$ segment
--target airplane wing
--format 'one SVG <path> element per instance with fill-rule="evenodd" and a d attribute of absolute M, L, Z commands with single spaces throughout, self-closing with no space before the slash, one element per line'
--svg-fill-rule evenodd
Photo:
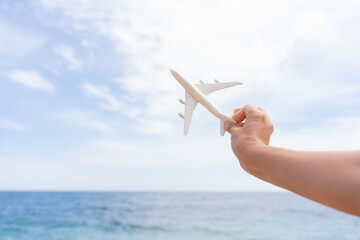
<path fill-rule="evenodd" d="M 238 85 L 242 85 L 242 83 L 240 82 L 229 82 L 221 83 L 217 82 L 215 83 L 199 83 L 193 84 L 205 95 L 207 95 L 217 90 L 218 90 L 222 89 L 227 88 Z"/>
<path fill-rule="evenodd" d="M 193 112 L 196 107 L 198 102 L 191 96 L 191 94 L 186 91 L 185 94 L 185 108 L 184 125 L 184 135 L 187 136 L 189 129 L 193 113 Z"/>

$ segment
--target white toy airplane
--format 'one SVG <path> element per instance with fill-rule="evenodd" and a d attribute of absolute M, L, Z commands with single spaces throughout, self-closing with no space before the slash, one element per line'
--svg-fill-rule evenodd
<path fill-rule="evenodd" d="M 187 136 L 192 117 L 193 112 L 198 102 L 201 104 L 220 120 L 220 133 L 222 137 L 226 131 L 224 128 L 224 122 L 228 121 L 231 122 L 236 123 L 231 117 L 227 116 L 222 113 L 210 102 L 206 96 L 214 91 L 238 85 L 242 85 L 242 82 L 233 82 L 221 83 L 215 79 L 215 83 L 205 83 L 201 81 L 199 84 L 193 84 L 185 79 L 178 73 L 170 68 L 170 71 L 174 77 L 186 90 L 185 95 L 185 102 L 181 99 L 179 99 L 179 102 L 185 105 L 185 116 L 179 112 L 179 116 L 184 119 L 184 135 Z"/>

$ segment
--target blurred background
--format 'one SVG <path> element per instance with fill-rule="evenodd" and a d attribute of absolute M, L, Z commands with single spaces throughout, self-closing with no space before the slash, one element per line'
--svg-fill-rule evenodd
<path fill-rule="evenodd" d="M 182 134 L 184 121 L 176 115 L 184 109 L 177 99 L 184 96 L 184 90 L 168 72 L 172 67 L 189 80 L 211 82 L 216 78 L 222 81 L 241 81 L 245 85 L 213 93 L 210 98 L 224 113 L 231 114 L 233 109 L 250 102 L 266 109 L 275 126 L 272 145 L 308 150 L 337 150 L 356 149 L 360 140 L 360 85 L 359 78 L 360 46 L 360 4 L 356 1 L 270 1 L 237 1 L 222 3 L 215 1 L 64 1 L 4 1 L 0 4 L 0 105 L 0 189 L 65 190 L 276 190 L 271 186 L 254 179 L 242 171 L 231 151 L 228 136 L 219 137 L 218 120 L 200 106 L 195 110 L 188 140 Z"/>
<path fill-rule="evenodd" d="M 235 108 L 250 102 L 264 108 L 275 125 L 271 145 L 303 150 L 346 150 L 359 148 L 360 138 L 360 46 L 360 2 L 352 0 L 338 1 L 309 1 L 305 0 L 287 1 L 246 0 L 242 1 L 178 1 L 76 0 L 68 1 L 35 0 L 31 1 L 1 0 L 0 5 L 0 190 L 5 191 L 148 191 L 154 192 L 185 191 L 276 192 L 283 191 L 246 174 L 240 167 L 231 150 L 229 135 L 219 137 L 219 121 L 200 105 L 195 110 L 188 138 L 182 136 L 183 122 L 177 113 L 185 111 L 177 99 L 184 96 L 184 90 L 170 74 L 169 69 L 174 69 L 191 81 L 241 81 L 245 85 L 213 93 L 209 98 L 225 113 L 230 115 Z M 358 227 L 360 222 L 349 216 L 336 213 L 334 219 L 340 216 Z M 4 194 L 1 200 L 8 201 L 14 197 L 19 200 L 23 197 Z M 287 193 L 278 193 L 282 196 L 293 197 Z M 183 199 L 181 193 L 176 199 Z"/>

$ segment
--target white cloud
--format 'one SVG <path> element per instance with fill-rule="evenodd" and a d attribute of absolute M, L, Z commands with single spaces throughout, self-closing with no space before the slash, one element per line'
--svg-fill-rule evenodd
<path fill-rule="evenodd" d="M 240 168 L 236 162 L 229 163 L 225 168 L 208 169 L 198 168 L 179 167 L 175 168 L 161 167 L 156 168 L 130 167 L 122 167 L 86 164 L 77 165 L 70 162 L 65 163 L 60 161 L 54 161 L 50 164 L 36 161 L 35 159 L 11 159 L 2 157 L 0 160 L 0 188 L 4 190 L 78 190 L 82 191 L 86 190 L 135 191 L 172 191 L 176 190 L 181 191 L 217 191 L 232 191 L 242 189 L 247 191 L 266 190 L 272 190 L 277 189 L 266 183 L 258 181 L 253 177 L 248 176 L 241 172 Z"/>
<path fill-rule="evenodd" d="M 82 45 L 87 48 L 92 48 L 97 47 L 97 46 L 96 42 L 92 41 L 88 39 L 83 39 L 81 42 Z"/>
<path fill-rule="evenodd" d="M 104 170 L 111 169 L 120 174 L 113 177 L 111 183 L 105 183 L 108 179 L 104 176 L 98 180 L 104 182 L 104 188 L 114 186 L 113 182 L 124 182 L 120 185 L 116 185 L 115 189 L 152 190 L 194 190 L 265 191 L 279 190 L 278 188 L 255 178 L 249 175 L 242 170 L 231 150 L 229 135 L 227 134 L 223 137 L 201 138 L 200 134 L 193 138 L 186 139 L 179 134 L 169 136 L 165 139 L 131 139 L 120 140 L 105 138 L 91 139 L 74 148 L 66 155 L 66 159 L 76 168 L 84 167 Z M 280 130 L 275 132 L 271 142 L 271 145 L 313 151 L 329 151 L 358 149 L 360 140 L 360 129 L 357 124 L 360 120 L 360 116 L 351 118 L 337 118 L 329 119 L 323 126 L 316 128 L 293 129 L 289 131 Z M 94 178 L 88 181 L 95 182 Z"/>
<path fill-rule="evenodd" d="M 20 132 L 25 130 L 24 126 L 17 122 L 13 120 L 7 119 L 9 118 L 1 117 L 0 115 L 0 128 L 2 128 L 6 130 L 19 131 L 21 131 Z"/>
<path fill-rule="evenodd" d="M 176 100 L 183 95 L 183 90 L 169 73 L 169 68 L 173 68 L 191 80 L 213 81 L 214 77 L 222 81 L 238 80 L 244 82 L 244 86 L 217 93 L 211 96 L 225 113 L 230 113 L 233 108 L 250 102 L 266 107 L 275 123 L 296 121 L 302 118 L 306 124 L 298 125 L 290 130 L 276 125 L 271 143 L 277 146 L 311 150 L 336 150 L 357 148 L 359 130 L 355 126 L 359 120 L 357 116 L 349 114 L 337 120 L 332 116 L 340 114 L 345 105 L 350 113 L 356 108 L 356 96 L 360 94 L 360 82 L 349 77 L 360 76 L 356 59 L 359 55 L 358 41 L 360 34 L 352 29 L 358 29 L 360 5 L 358 1 L 273 1 L 266 0 L 217 2 L 193 1 L 105 1 L 98 0 L 80 1 L 59 1 L 39 0 L 46 10 L 58 13 L 63 26 L 90 36 L 97 35 L 111 41 L 122 60 L 122 75 L 116 81 L 129 98 L 121 102 L 115 97 L 107 86 L 85 82 L 81 87 L 88 96 L 97 98 L 102 101 L 101 108 L 123 111 L 134 120 L 132 128 L 146 134 L 161 134 L 163 139 L 141 135 L 142 139 L 126 135 L 121 139 L 99 139 L 87 142 L 69 151 L 69 159 L 80 167 L 90 165 L 96 168 L 133 169 L 132 174 L 114 177 L 112 182 L 122 182 L 134 189 L 154 186 L 163 189 L 180 189 L 197 181 L 201 175 L 205 181 L 199 185 L 204 189 L 208 188 L 246 190 L 254 189 L 261 190 L 273 188 L 244 174 L 238 177 L 240 170 L 230 149 L 228 140 L 218 136 L 218 121 L 200 107 L 195 112 L 188 142 L 182 135 L 182 120 L 176 118 L 177 113 L 184 109 Z M 317 104 L 328 107 L 323 113 L 306 111 Z M 96 122 L 85 126 L 101 130 L 107 127 Z M 346 81 L 341 78 L 345 72 L 349 72 Z M 178 177 L 176 182 L 171 181 L 173 175 Z M 223 175 L 215 175 L 221 170 L 225 170 Z M 185 174 L 195 169 L 195 174 Z M 228 173 L 233 174 L 230 178 L 225 178 Z M 160 174 L 153 169 L 160 169 Z"/>
<path fill-rule="evenodd" d="M 142 118 L 162 121 L 164 116 L 177 113 L 176 100 L 183 95 L 182 88 L 172 78 L 168 68 L 174 68 L 191 80 L 196 81 L 200 79 L 207 81 L 217 78 L 224 81 L 239 80 L 245 83 L 242 89 L 220 94 L 219 103 L 223 104 L 225 109 L 230 109 L 251 101 L 263 106 L 271 106 L 274 115 L 284 116 L 284 110 L 297 111 L 308 107 L 309 102 L 320 99 L 324 102 L 332 100 L 334 96 L 341 100 L 347 94 L 343 91 L 330 93 L 339 87 L 346 89 L 335 82 L 329 84 L 328 77 L 306 78 L 299 74 L 292 63 L 298 56 L 296 50 L 302 51 L 299 42 L 308 42 L 323 49 L 324 58 L 332 54 L 346 38 L 353 39 L 355 33 L 350 29 L 357 29 L 359 3 L 355 1 L 305 3 L 301 1 L 247 1 L 213 2 L 209 5 L 202 2 L 167 1 L 157 1 L 153 2 L 145 1 L 104 2 L 99 0 L 87 1 L 85 5 L 78 2 L 40 0 L 41 4 L 50 11 L 56 9 L 62 11 L 62 20 L 75 30 L 92 34 L 96 33 L 111 40 L 125 60 L 124 75 L 116 81 L 121 84 L 121 88 L 138 100 L 132 107 L 138 109 L 132 117 L 136 119 Z M 348 41 L 346 49 L 358 49 L 356 41 Z M 339 55 L 341 59 L 352 59 L 349 54 Z M 352 82 L 354 89 L 358 92 L 359 84 Z M 331 74 L 334 69 L 322 68 Z M 168 121 L 174 124 L 172 116 Z M 353 64 L 353 69 L 357 69 L 357 64 Z M 123 110 L 131 107 L 126 105 Z M 160 98 L 167 101 L 155 100 Z"/>
<path fill-rule="evenodd" d="M 8 77 L 13 81 L 34 89 L 47 91 L 52 92 L 56 89 L 55 88 L 53 84 L 48 80 L 44 78 L 41 74 L 35 71 L 21 70 L 14 70 L 8 74 Z"/>
<path fill-rule="evenodd" d="M 129 167 L 190 167 L 200 167 L 208 164 L 221 165 L 225 159 L 235 159 L 231 152 L 228 137 L 224 139 L 221 138 L 189 140 L 180 136 L 175 137 L 171 137 L 171 141 L 165 140 L 166 148 L 157 141 L 151 142 L 144 140 L 138 140 L 134 141 L 130 139 L 126 140 L 95 139 L 83 143 L 85 144 L 77 149 L 73 159 L 77 159 L 81 164 L 85 163 L 106 166 Z M 229 150 L 220 152 L 218 149 Z"/>
<path fill-rule="evenodd" d="M 97 98 L 103 101 L 99 104 L 102 108 L 113 111 L 116 111 L 120 109 L 122 105 L 120 101 L 110 93 L 110 89 L 107 87 L 103 85 L 87 83 L 87 82 L 80 85 L 81 88 L 87 96 Z"/>
<path fill-rule="evenodd" d="M 81 69 L 83 64 L 82 63 L 75 55 L 74 49 L 72 47 L 65 45 L 61 45 L 54 48 L 55 53 L 56 53 L 62 57 L 62 58 L 68 62 L 69 69 L 73 70 L 76 69 Z"/>
<path fill-rule="evenodd" d="M 360 116 L 353 116 L 351 117 L 335 117 L 327 119 L 318 126 L 309 128 L 304 126 L 289 130 L 282 129 L 275 131 L 271 141 L 273 145 L 301 150 L 318 151 L 331 151 L 352 150 L 359 149 L 360 145 L 360 128 L 359 124 L 360 120 Z"/>
<path fill-rule="evenodd" d="M 22 29 L 14 25 L 8 23 L 1 18 L 0 25 L 0 54 L 1 58 L 0 60 L 0 64 L 5 65 L 11 65 L 14 59 L 21 58 L 28 54 L 32 51 L 39 48 L 44 44 L 45 40 L 38 34 L 32 33 L 25 29 Z"/>
<path fill-rule="evenodd" d="M 207 138 L 196 137 L 187 139 L 179 134 L 160 140 L 134 139 L 130 138 L 121 140 L 106 138 L 88 139 L 82 142 L 80 146 L 75 146 L 67 152 L 61 152 L 54 157 L 55 161 L 45 163 L 36 161 L 40 156 L 28 156 L 26 161 L 20 160 L 0 159 L 0 185 L 3 189 L 82 190 L 153 190 L 162 191 L 166 190 L 249 191 L 278 191 L 278 188 L 254 178 L 243 171 L 232 153 L 228 134 L 223 138 L 219 137 Z M 273 145 L 308 150 L 344 150 L 358 148 L 360 128 L 357 127 L 360 117 L 350 118 L 332 118 L 324 126 L 314 129 L 304 128 L 288 132 L 282 131 L 277 131 L 271 142 Z M 20 175 L 25 177 L 14 182 L 14 176 Z M 56 173 L 57 178 L 51 177 Z M 327 132 L 330 127 L 332 132 Z"/>
<path fill-rule="evenodd" d="M 159 120 L 156 118 L 154 119 L 148 118 L 144 119 L 138 119 L 137 123 L 138 123 L 135 128 L 135 130 L 141 133 L 153 135 L 164 135 L 169 134 L 174 131 L 174 126 L 170 123 L 164 119 L 165 120 Z"/>
<path fill-rule="evenodd" d="M 104 134 L 114 134 L 118 132 L 118 126 L 112 122 L 100 119 L 99 118 L 98 116 L 92 113 L 85 112 L 78 110 L 70 111 L 63 113 L 58 116 L 61 120 L 64 120 L 69 122 L 79 127 L 86 128 L 84 129 L 94 130 Z"/>
<path fill-rule="evenodd" d="M 124 140 L 102 139 L 95 139 L 85 142 L 66 156 L 76 169 L 82 166 L 87 166 L 87 168 L 103 169 L 111 169 L 118 174 L 113 177 L 113 182 L 122 182 L 122 185 L 116 189 L 155 190 L 206 190 L 210 191 L 223 190 L 235 191 L 242 190 L 250 191 L 265 190 L 276 190 L 277 188 L 266 183 L 257 180 L 243 171 L 232 153 L 230 148 L 229 139 L 225 139 L 221 138 L 188 140 L 181 136 L 164 140 L 162 144 L 157 141 L 135 140 L 130 139 Z M 108 183 L 104 185 L 108 187 L 115 184 Z M 106 181 L 104 177 L 101 181 Z"/>

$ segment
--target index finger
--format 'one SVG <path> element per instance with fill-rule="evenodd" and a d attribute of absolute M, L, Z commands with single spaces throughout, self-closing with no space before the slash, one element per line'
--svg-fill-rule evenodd
<path fill-rule="evenodd" d="M 244 112 L 243 108 L 238 108 L 234 110 L 234 115 L 231 117 L 238 123 L 239 123 L 245 120 L 246 116 Z"/>

